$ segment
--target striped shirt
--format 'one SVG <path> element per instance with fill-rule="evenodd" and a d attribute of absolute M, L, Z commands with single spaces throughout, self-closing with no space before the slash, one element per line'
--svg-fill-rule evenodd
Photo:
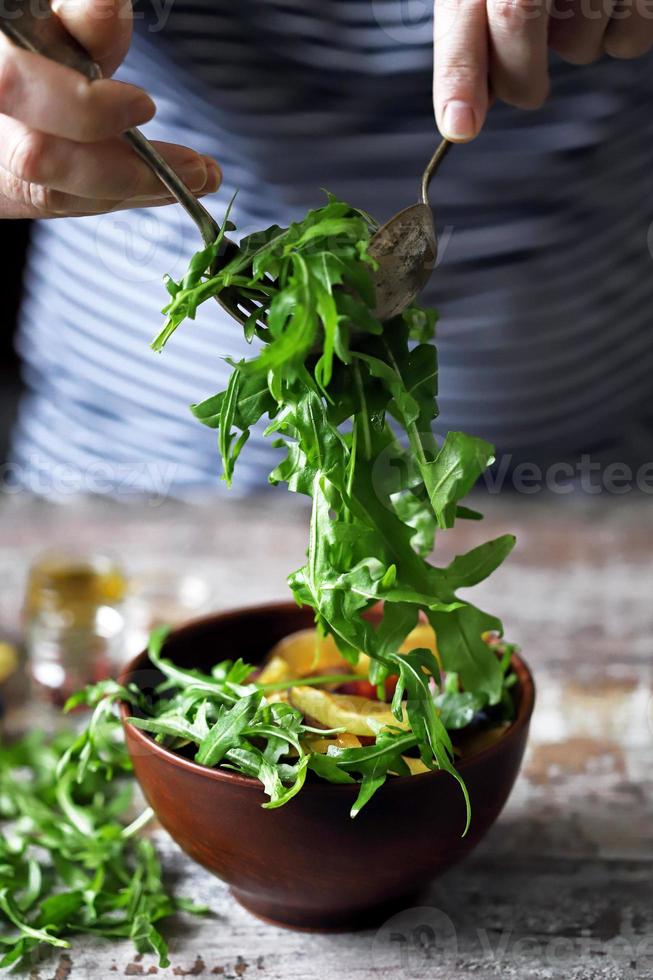
<path fill-rule="evenodd" d="M 650 414 L 649 392 L 653 367 L 653 282 L 650 159 L 653 142 L 653 60 L 632 62 L 605 61 L 585 69 L 553 63 L 554 92 L 545 109 L 530 114 L 496 105 L 479 140 L 451 152 L 432 185 L 431 197 L 441 238 L 441 260 L 424 299 L 440 310 L 440 429 L 461 429 L 482 435 L 516 458 L 546 459 L 618 439 Z M 241 234 L 298 217 L 321 202 L 320 186 L 383 219 L 416 198 L 418 177 L 437 140 L 431 105 L 432 26 L 428 3 L 379 0 L 174 0 L 163 24 L 137 18 L 134 45 L 118 76 L 147 88 L 159 106 L 147 136 L 190 145 L 219 159 L 226 177 L 222 190 L 208 204 L 218 219 L 237 188 L 235 216 Z M 179 278 L 199 241 L 197 231 L 179 207 L 39 223 L 34 234 L 18 343 L 28 388 L 14 438 L 14 465 L 20 481 L 38 492 L 55 495 L 65 488 L 121 493 L 132 488 L 184 496 L 220 485 L 215 435 L 192 419 L 187 406 L 225 387 L 229 369 L 223 358 L 248 355 L 241 331 L 213 302 L 202 308 L 196 322 L 182 325 L 161 356 L 149 351 L 166 295 L 160 279 L 166 271 Z M 234 492 L 246 493 L 264 483 L 279 454 L 256 433 L 238 463 Z"/>

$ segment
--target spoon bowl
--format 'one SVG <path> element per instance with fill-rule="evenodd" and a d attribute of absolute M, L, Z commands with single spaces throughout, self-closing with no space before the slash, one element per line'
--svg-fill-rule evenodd
<path fill-rule="evenodd" d="M 437 239 L 432 211 L 428 201 L 428 190 L 432 177 L 451 145 L 448 140 L 443 140 L 435 151 L 422 177 L 420 201 L 402 210 L 381 226 L 371 239 L 368 252 L 379 264 L 374 276 L 376 295 L 376 315 L 383 322 L 401 314 L 417 297 L 428 281 L 436 265 L 438 250 Z"/>
<path fill-rule="evenodd" d="M 374 277 L 376 296 L 376 315 L 383 322 L 398 315 L 413 302 L 429 280 L 437 258 L 437 239 L 431 210 L 428 205 L 417 203 L 400 212 L 378 230 L 372 238 L 368 251 L 378 264 Z"/>

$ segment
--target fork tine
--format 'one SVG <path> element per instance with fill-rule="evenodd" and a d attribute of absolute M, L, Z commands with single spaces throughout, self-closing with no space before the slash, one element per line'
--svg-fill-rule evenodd
<path fill-rule="evenodd" d="M 227 288 L 215 297 L 219 304 L 236 320 L 243 325 L 256 313 L 256 323 L 260 326 L 265 328 L 265 324 L 259 316 L 260 312 L 264 308 L 245 298 L 235 289 Z"/>
<path fill-rule="evenodd" d="M 227 289 L 215 296 L 215 298 L 219 305 L 233 318 L 238 322 L 243 323 L 242 316 L 236 304 L 234 297 L 229 289 Z"/>
<path fill-rule="evenodd" d="M 215 298 L 225 311 L 243 326 L 250 322 L 256 314 L 255 325 L 265 328 L 267 324 L 260 318 L 260 312 L 266 309 L 263 303 L 259 303 L 255 298 L 244 295 L 238 288 L 232 286 L 224 289 Z M 219 255 L 211 271 L 214 276 L 230 261 L 235 257 L 239 250 L 239 246 L 225 236 L 223 240 Z M 265 284 L 276 285 L 276 280 L 267 273 L 263 276 Z"/>
<path fill-rule="evenodd" d="M 249 320 L 256 315 L 256 322 L 259 326 L 264 327 L 266 326 L 264 322 L 260 317 L 261 312 L 266 308 L 249 301 L 241 299 L 238 305 L 241 310 L 246 314 L 246 319 Z"/>

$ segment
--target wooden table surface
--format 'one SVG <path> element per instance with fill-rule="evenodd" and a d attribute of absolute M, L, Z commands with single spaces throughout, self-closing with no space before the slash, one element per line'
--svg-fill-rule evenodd
<path fill-rule="evenodd" d="M 233 903 L 225 886 L 187 860 L 161 830 L 155 834 L 168 872 L 179 892 L 209 903 L 216 913 L 206 921 L 183 919 L 169 926 L 172 967 L 158 971 L 152 957 L 135 957 L 130 944 L 77 939 L 68 955 L 48 954 L 21 975 L 36 980 L 107 980 L 121 976 L 246 978 L 252 980 L 353 980 L 377 977 L 500 980 L 642 980 L 653 977 L 653 503 L 647 497 L 509 497 L 484 500 L 485 524 L 466 524 L 442 538 L 442 557 L 509 529 L 518 532 L 518 548 L 504 568 L 475 591 L 480 604 L 503 617 L 508 637 L 520 644 L 536 675 L 539 695 L 523 774 L 499 822 L 470 858 L 435 882 L 420 907 L 406 910 L 376 931 L 331 935 L 296 933 L 262 924 Z M 57 543 L 115 552 L 141 582 L 153 574 L 200 579 L 185 581 L 188 608 L 221 608 L 285 596 L 285 574 L 302 563 L 306 540 L 306 512 L 297 500 L 149 506 L 81 502 L 55 507 L 17 496 L 0 501 L 0 624 L 5 632 L 16 628 L 25 570 L 32 555 Z M 16 717 L 36 724 L 34 711 Z M 316 884 L 319 888 L 319 857 L 316 853 Z"/>

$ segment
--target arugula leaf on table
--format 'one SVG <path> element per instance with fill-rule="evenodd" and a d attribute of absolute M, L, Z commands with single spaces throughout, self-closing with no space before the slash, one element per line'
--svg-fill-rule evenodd
<path fill-rule="evenodd" d="M 22 935 L 39 943 L 44 942 L 50 945 L 61 948 L 69 948 L 70 944 L 47 931 L 47 927 L 38 929 L 30 925 L 21 918 L 20 910 L 15 906 L 9 896 L 8 888 L 0 888 L 0 909 L 11 923 L 17 928 Z M 1 965 L 8 965 L 6 956 Z"/>
<path fill-rule="evenodd" d="M 97 737 L 98 715 L 94 713 L 94 735 L 83 739 L 72 732 L 63 732 L 47 743 L 39 732 L 3 747 L 0 759 L 0 946 L 7 950 L 0 960 L 0 967 L 12 966 L 41 944 L 68 949 L 70 936 L 87 931 L 104 937 L 133 935 L 140 949 L 155 949 L 162 965 L 167 964 L 166 944 L 154 924 L 179 909 L 189 910 L 189 905 L 169 896 L 162 883 L 161 872 L 151 841 L 133 837 L 152 811 L 128 825 L 126 814 L 132 795 L 131 767 L 118 718 L 101 709 L 103 737 Z M 95 704 L 95 712 L 123 691 L 109 682 L 100 689 L 96 686 L 75 698 L 73 704 Z M 81 767 L 79 761 L 89 745 L 93 747 Z"/>

